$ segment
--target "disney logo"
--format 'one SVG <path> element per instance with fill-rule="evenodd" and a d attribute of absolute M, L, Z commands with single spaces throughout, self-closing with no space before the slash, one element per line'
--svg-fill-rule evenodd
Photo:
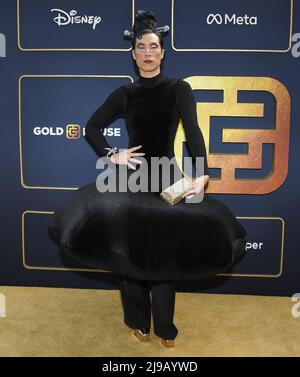
<path fill-rule="evenodd" d="M 86 15 L 80 16 L 75 16 L 77 15 L 77 11 L 76 10 L 72 10 L 68 13 L 60 9 L 51 9 L 51 12 L 58 12 L 57 16 L 55 18 L 54 16 L 54 21 L 60 26 L 62 26 L 70 24 L 84 24 L 84 23 L 93 25 L 94 30 L 98 23 L 99 24 L 101 20 L 101 16 L 90 16 Z"/>

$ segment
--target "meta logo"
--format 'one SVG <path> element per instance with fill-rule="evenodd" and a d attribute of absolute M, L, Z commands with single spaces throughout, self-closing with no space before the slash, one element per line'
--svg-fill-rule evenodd
<path fill-rule="evenodd" d="M 294 35 L 293 33 L 292 40 L 293 42 L 297 42 L 293 45 L 291 52 L 292 56 L 296 58 L 300 57 L 300 33 L 295 33 Z"/>
<path fill-rule="evenodd" d="M 0 58 L 2 58 L 6 57 L 6 39 L 4 34 L 0 33 Z"/>
<path fill-rule="evenodd" d="M 246 25 L 257 25 L 257 17 L 255 16 L 249 16 L 246 14 L 243 16 L 238 16 L 235 14 L 230 15 L 226 14 L 222 15 L 218 13 L 219 14 L 214 14 L 210 13 L 207 17 L 206 21 L 208 25 L 215 23 L 219 25 L 223 24 Z"/>
<path fill-rule="evenodd" d="M 61 127 L 46 127 L 48 126 L 40 127 L 38 126 L 33 128 L 33 134 L 36 136 L 60 136 L 65 135 L 67 139 L 79 139 L 81 136 L 81 128 L 79 124 L 68 124 L 65 128 Z M 104 128 L 102 132 L 103 136 L 121 136 L 121 130 L 120 128 L 116 128 L 110 127 L 112 128 Z M 85 128 L 86 127 L 82 128 L 82 136 L 85 136 Z"/>
<path fill-rule="evenodd" d="M 71 24 L 91 24 L 94 31 L 96 27 L 101 21 L 101 17 L 99 16 L 91 16 L 85 15 L 81 16 L 77 15 L 77 11 L 76 10 L 72 10 L 68 13 L 60 9 L 51 9 L 51 12 L 57 12 L 57 16 L 53 19 L 55 23 L 59 26 L 63 26 Z"/>

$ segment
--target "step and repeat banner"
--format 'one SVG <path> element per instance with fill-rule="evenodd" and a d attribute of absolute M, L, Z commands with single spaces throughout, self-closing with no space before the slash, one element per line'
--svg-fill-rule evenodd
<path fill-rule="evenodd" d="M 197 107 L 198 121 L 206 142 L 210 174 L 209 193 L 225 203 L 246 228 L 248 235 L 245 258 L 230 270 L 211 279 L 178 282 L 177 290 L 201 292 L 290 296 L 299 290 L 300 253 L 298 246 L 299 179 L 300 37 L 300 0 L 275 0 L 264 2 L 257 0 L 109 0 L 1 0 L 0 4 L 1 172 L 1 217 L 0 285 L 95 288 L 116 288 L 116 276 L 108 271 L 87 268 L 62 255 L 47 235 L 47 227 L 54 212 L 71 192 L 96 179 L 99 173 L 96 167 L 97 156 L 84 139 L 86 121 L 115 88 L 139 79 L 131 55 L 130 41 L 123 38 L 124 30 L 131 29 L 136 11 L 151 9 L 157 16 L 159 26 L 170 25 L 170 31 L 164 39 L 166 54 L 162 69 L 166 75 L 187 80 L 193 89 Z M 128 139 L 126 125 L 123 119 L 118 119 L 102 131 L 111 145 L 126 148 Z"/>

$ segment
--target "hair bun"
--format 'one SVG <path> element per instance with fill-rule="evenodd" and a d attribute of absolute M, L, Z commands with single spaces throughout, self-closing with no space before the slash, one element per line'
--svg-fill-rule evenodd
<path fill-rule="evenodd" d="M 124 32 L 124 36 L 128 37 L 133 40 L 134 36 L 139 35 L 143 30 L 148 29 L 152 30 L 156 32 L 160 32 L 162 34 L 167 31 L 169 30 L 169 26 L 167 25 L 158 28 L 157 26 L 157 22 L 156 17 L 152 11 L 150 10 L 138 10 L 136 14 L 134 24 L 132 30 L 133 31 L 125 30 Z"/>
<path fill-rule="evenodd" d="M 136 36 L 137 35 L 142 31 L 146 29 L 150 29 L 155 31 L 157 28 L 157 21 L 155 16 L 153 12 L 149 10 L 146 11 L 142 10 L 138 10 L 137 14 L 136 15 L 134 24 L 133 28 L 133 32 Z"/>

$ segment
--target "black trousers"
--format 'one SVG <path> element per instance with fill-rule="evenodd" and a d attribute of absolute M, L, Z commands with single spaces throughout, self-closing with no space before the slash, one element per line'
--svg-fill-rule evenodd
<path fill-rule="evenodd" d="M 166 280 L 160 281 L 149 281 L 136 279 L 122 275 L 118 275 L 121 298 L 124 314 L 124 321 L 126 325 L 134 329 L 145 328 L 149 333 L 151 324 L 151 311 L 153 316 L 154 333 L 158 336 L 164 339 L 175 339 L 178 333 L 178 330 L 174 324 L 173 321 L 175 305 L 176 285 L 175 281 Z M 150 290 L 151 292 L 151 302 L 150 299 Z"/>

